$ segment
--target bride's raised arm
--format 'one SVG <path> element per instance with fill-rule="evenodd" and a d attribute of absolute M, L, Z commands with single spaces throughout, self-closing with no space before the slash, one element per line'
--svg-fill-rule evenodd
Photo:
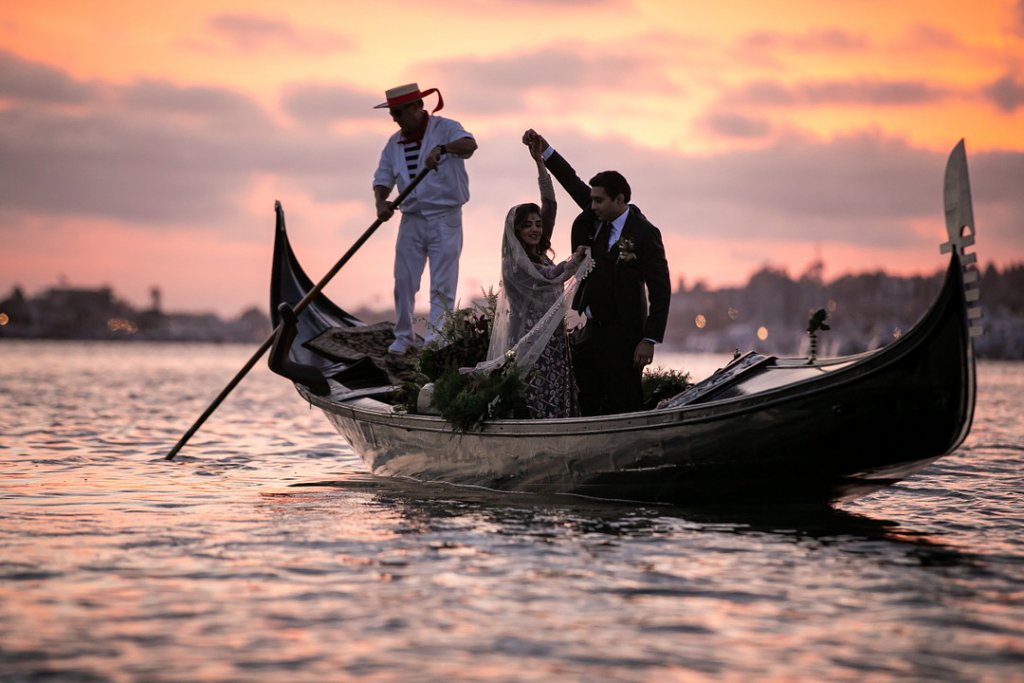
<path fill-rule="evenodd" d="M 542 154 L 544 150 L 539 139 L 535 138 L 528 143 L 529 150 L 537 165 L 538 173 L 538 182 L 541 199 L 541 217 L 544 237 L 550 243 L 556 218 L 557 204 L 552 179 L 543 161 Z"/>

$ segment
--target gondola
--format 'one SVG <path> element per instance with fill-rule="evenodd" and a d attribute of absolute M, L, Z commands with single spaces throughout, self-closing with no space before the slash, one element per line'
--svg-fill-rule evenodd
<path fill-rule="evenodd" d="M 975 236 L 964 145 L 960 140 L 947 162 L 944 193 L 948 240 L 941 249 L 951 255 L 942 288 L 930 309 L 913 328 L 881 349 L 838 358 L 785 358 L 748 352 L 654 410 L 606 416 L 556 419 L 497 419 L 484 421 L 479 430 L 457 432 L 440 416 L 409 413 L 393 404 L 396 388 L 368 358 L 346 359 L 320 351 L 311 342 L 330 330 L 366 326 L 318 292 L 291 322 L 295 337 L 286 350 L 291 363 L 312 368 L 329 380 L 320 394 L 293 376 L 300 398 L 319 408 L 374 475 L 530 494 L 562 494 L 647 503 L 686 504 L 713 501 L 836 502 L 876 491 L 911 475 L 958 448 L 969 432 L 975 404 L 975 362 L 972 338 L 981 331 L 975 254 L 966 252 Z M 287 237 L 283 211 L 278 203 L 269 313 L 276 327 L 282 322 L 279 304 L 300 301 L 315 287 L 296 259 Z"/>

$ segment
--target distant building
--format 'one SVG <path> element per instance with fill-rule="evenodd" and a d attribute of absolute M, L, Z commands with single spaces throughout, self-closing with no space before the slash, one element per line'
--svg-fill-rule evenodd
<path fill-rule="evenodd" d="M 254 308 L 248 310 L 236 320 L 226 321 L 211 313 L 185 313 L 165 314 L 160 309 L 160 294 L 157 288 L 152 289 L 152 308 L 140 312 L 115 297 L 111 287 L 81 288 L 62 285 L 47 290 L 35 298 L 27 299 L 20 288 L 15 287 L 10 296 L 0 302 L 0 337 L 18 338 L 69 339 L 124 339 L 173 341 L 241 342 L 262 341 L 271 333 L 269 318 Z"/>
<path fill-rule="evenodd" d="M 131 329 L 130 318 L 135 314 L 130 306 L 116 299 L 110 287 L 90 289 L 60 286 L 49 289 L 35 299 L 26 299 L 20 289 L 16 287 L 10 298 L 0 302 L 0 307 L 8 320 L 0 330 L 2 336 L 37 337 L 60 339 L 103 339 L 124 333 L 124 328 Z"/>

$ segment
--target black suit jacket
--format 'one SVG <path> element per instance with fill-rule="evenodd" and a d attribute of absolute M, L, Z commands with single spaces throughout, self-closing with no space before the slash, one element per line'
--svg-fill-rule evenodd
<path fill-rule="evenodd" d="M 582 312 L 588 306 L 595 287 L 588 287 L 588 281 L 596 276 L 611 278 L 616 319 L 637 341 L 646 338 L 662 342 L 667 322 L 671 291 L 670 276 L 660 231 L 650 223 L 636 206 L 630 204 L 629 213 L 618 243 L 612 247 L 609 264 L 598 264 L 593 273 L 584 280 L 573 304 L 574 309 Z M 571 237 L 573 251 L 581 244 L 591 245 L 598 222 L 596 215 L 590 207 L 590 188 L 560 154 L 554 152 L 544 163 L 566 191 L 583 210 L 573 223 Z M 630 251 L 636 258 L 620 258 L 622 245 L 628 241 L 633 247 Z"/>

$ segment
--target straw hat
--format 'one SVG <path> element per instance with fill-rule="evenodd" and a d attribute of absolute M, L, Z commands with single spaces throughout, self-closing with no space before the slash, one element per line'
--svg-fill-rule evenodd
<path fill-rule="evenodd" d="M 379 104 L 373 107 L 379 109 L 401 106 L 422 99 L 426 96 L 435 93 L 438 95 L 438 105 L 431 111 L 435 112 L 442 109 L 444 105 L 443 98 L 440 92 L 437 88 L 432 88 L 421 92 L 417 83 L 412 83 L 393 88 L 386 91 L 386 102 Z"/>

